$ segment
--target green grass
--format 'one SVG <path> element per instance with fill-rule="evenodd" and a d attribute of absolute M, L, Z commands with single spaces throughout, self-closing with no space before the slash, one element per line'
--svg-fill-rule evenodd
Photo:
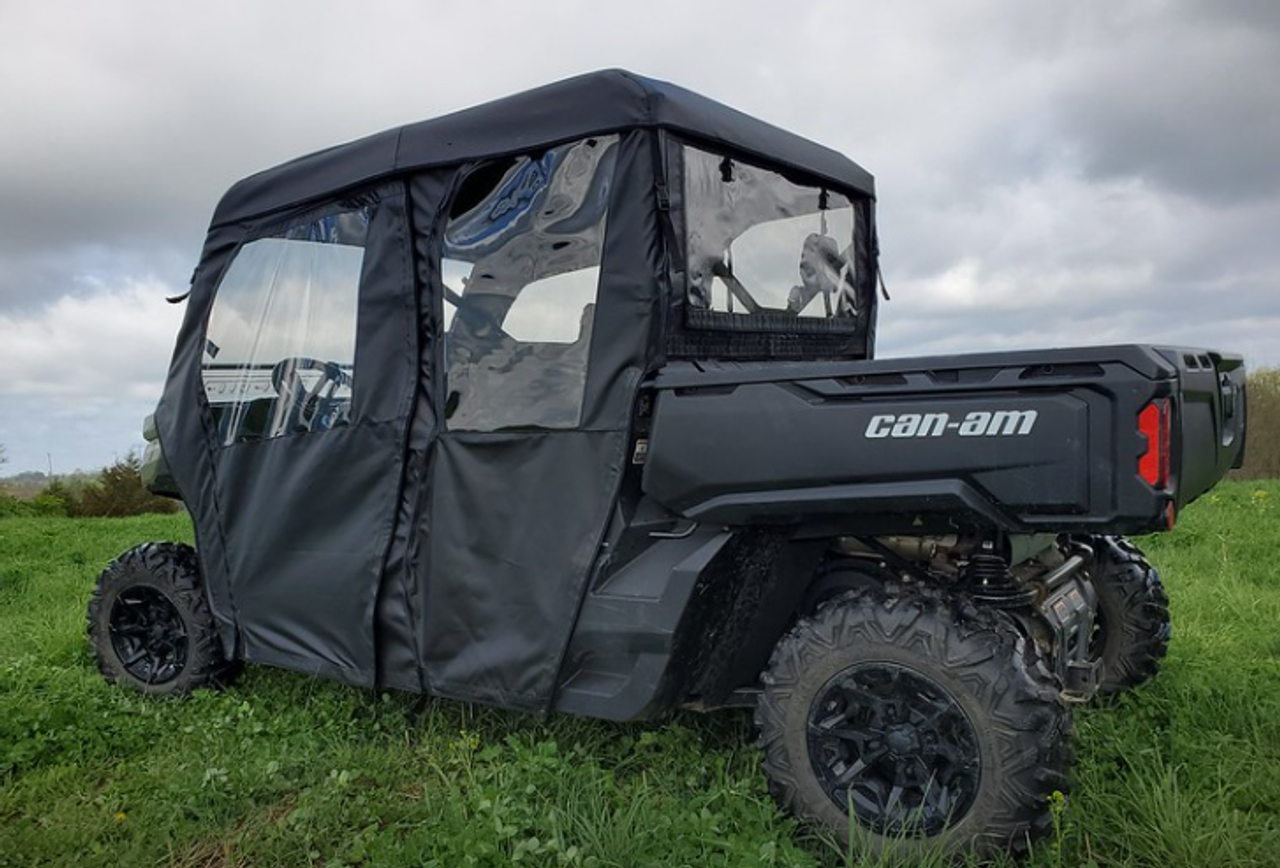
<path fill-rule="evenodd" d="M 620 725 L 560 716 L 545 719 L 398 694 L 380 695 L 253 666 L 232 689 L 175 702 L 147 700 L 105 684 L 95 670 L 84 637 L 83 608 L 97 571 L 118 552 L 145 539 L 190 538 L 181 516 L 114 520 L 0 519 L 0 865 L 167 865 L 188 866 L 311 865 L 443 866 L 836 865 L 840 855 L 777 812 L 765 791 L 748 715 L 683 715 L 652 725 Z M 1227 483 L 1188 510 L 1173 534 L 1141 541 L 1170 587 L 1176 632 L 1163 674 L 1110 708 L 1079 711 L 1076 791 L 1059 814 L 1060 834 L 1037 849 L 1030 866 L 1280 866 L 1280 580 L 1272 556 L 1280 538 L 1280 482 Z"/>

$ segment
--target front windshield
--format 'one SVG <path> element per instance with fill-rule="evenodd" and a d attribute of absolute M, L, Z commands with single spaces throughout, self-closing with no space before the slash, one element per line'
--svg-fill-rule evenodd
<path fill-rule="evenodd" d="M 809 319 L 839 320 L 852 327 L 859 315 L 859 287 L 863 285 L 858 252 L 856 210 L 845 195 L 818 187 L 797 184 L 775 172 L 691 147 L 684 147 L 685 210 L 687 239 L 687 303 L 691 309 L 775 320 L 770 314 Z M 749 319 L 739 325 L 751 328 Z"/>

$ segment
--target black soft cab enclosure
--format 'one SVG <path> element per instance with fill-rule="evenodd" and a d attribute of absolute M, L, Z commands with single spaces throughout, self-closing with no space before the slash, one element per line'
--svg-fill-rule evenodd
<path fill-rule="evenodd" d="M 921 847 L 1015 849 L 1048 827 L 1047 795 L 1067 786 L 1069 706 L 1149 679 L 1167 642 L 1167 609 L 1156 573 L 1118 533 L 1161 529 L 1240 458 L 1244 437 L 1243 365 L 1230 354 L 1169 348 L 1116 347 L 906 360 L 873 360 L 879 297 L 873 178 L 845 156 L 678 87 L 617 70 L 594 73 L 303 157 L 237 183 L 217 206 L 195 275 L 163 396 L 149 430 L 152 487 L 184 500 L 195 524 L 198 549 L 155 543 L 125 553 L 103 573 L 90 607 L 90 631 L 105 675 L 149 693 L 174 694 L 226 679 L 237 661 L 511 708 L 634 720 L 682 707 L 756 705 L 773 789 L 787 808 L 847 835 L 852 815 L 874 840 L 904 838 Z"/>
<path fill-rule="evenodd" d="M 635 450 L 631 429 L 641 383 L 673 350 L 685 358 L 723 350 L 760 357 L 866 357 L 873 309 L 872 178 L 843 156 L 671 85 L 612 70 L 590 75 L 304 157 L 236 184 L 217 206 L 156 423 L 172 480 L 193 513 L 210 602 L 224 646 L 245 659 L 343 678 L 537 710 L 549 709 L 574 622 Z M 809 301 L 812 317 L 785 311 L 804 240 L 825 228 L 829 268 L 844 269 L 844 289 Z M 742 330 L 736 313 L 761 307 L 742 284 L 757 273 L 762 284 L 782 287 L 762 331 Z M 719 191 L 724 176 L 739 180 L 716 201 L 697 193 L 696 252 L 680 254 L 685 190 Z M 686 278 L 699 305 L 685 305 Z M 826 317 L 832 304 L 848 316 Z"/>

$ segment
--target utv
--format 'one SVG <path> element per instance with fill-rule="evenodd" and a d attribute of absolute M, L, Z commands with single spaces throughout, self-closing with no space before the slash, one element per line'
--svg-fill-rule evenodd
<path fill-rule="evenodd" d="M 1155 673 L 1169 638 L 1168 604 L 1155 571 L 1121 535 L 1170 529 L 1179 511 L 1242 459 L 1245 406 L 1241 358 L 1202 350 L 1129 345 L 874 361 L 878 269 L 872 176 L 844 156 L 680 88 L 620 71 L 605 70 L 310 155 L 236 183 L 215 210 L 150 438 L 150 486 L 187 504 L 199 547 L 152 543 L 124 553 L 102 573 L 88 610 L 89 632 L 105 677 L 162 696 L 224 681 L 243 660 L 346 681 L 519 709 L 634 721 L 680 708 L 755 707 L 770 788 L 786 810 L 859 841 L 956 850 L 1020 850 L 1050 827 L 1049 796 L 1068 789 L 1072 705 L 1143 683 Z"/>

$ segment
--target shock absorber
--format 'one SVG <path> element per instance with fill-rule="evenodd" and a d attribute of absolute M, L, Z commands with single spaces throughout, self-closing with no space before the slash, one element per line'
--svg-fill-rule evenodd
<path fill-rule="evenodd" d="M 982 548 L 970 555 L 960 574 L 960 582 L 966 593 L 977 602 L 999 608 L 1015 608 L 1028 605 L 1035 599 L 1036 590 L 1021 586 L 1010 573 L 1008 564 L 1004 557 L 997 553 L 993 544 L 988 540 L 982 544 Z"/>

